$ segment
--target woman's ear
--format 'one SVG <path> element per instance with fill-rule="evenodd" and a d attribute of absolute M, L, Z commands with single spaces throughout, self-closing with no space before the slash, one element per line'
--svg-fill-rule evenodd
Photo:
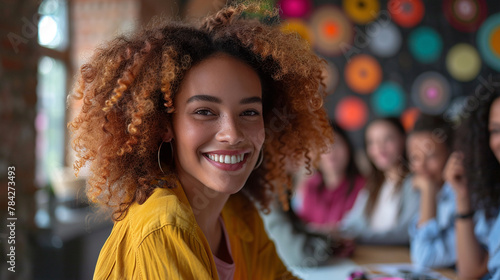
<path fill-rule="evenodd" d="M 166 131 L 162 134 L 162 139 L 164 142 L 168 142 L 172 141 L 173 137 L 173 135 L 171 127 L 169 126 Z"/>

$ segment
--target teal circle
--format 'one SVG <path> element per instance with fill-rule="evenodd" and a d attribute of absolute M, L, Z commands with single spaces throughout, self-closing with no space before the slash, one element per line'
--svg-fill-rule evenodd
<path fill-rule="evenodd" d="M 406 100 L 404 91 L 400 85 L 394 82 L 383 82 L 372 95 L 372 105 L 375 113 L 380 116 L 398 116 L 402 113 L 405 108 L 405 104 Z"/>
<path fill-rule="evenodd" d="M 443 43 L 440 35 L 433 28 L 427 27 L 419 27 L 410 34 L 408 39 L 409 49 L 414 58 L 421 63 L 426 64 L 434 62 L 439 58 L 443 49 Z"/>
<path fill-rule="evenodd" d="M 478 31 L 477 37 L 477 41 L 478 49 L 486 64 L 496 71 L 500 71 L 500 57 L 496 54 L 493 51 L 490 44 L 490 38 L 491 34 L 495 29 L 500 27 L 500 12 L 491 16 L 484 21 Z"/>

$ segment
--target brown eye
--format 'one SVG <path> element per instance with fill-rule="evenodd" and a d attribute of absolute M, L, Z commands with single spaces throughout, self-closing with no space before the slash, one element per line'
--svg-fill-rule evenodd
<path fill-rule="evenodd" d="M 213 116 L 216 115 L 209 110 L 207 109 L 198 109 L 200 110 L 196 110 L 194 113 L 197 115 L 209 116 Z"/>
<path fill-rule="evenodd" d="M 258 111 L 254 110 L 249 110 L 245 111 L 241 114 L 244 116 L 258 116 L 261 114 Z"/>

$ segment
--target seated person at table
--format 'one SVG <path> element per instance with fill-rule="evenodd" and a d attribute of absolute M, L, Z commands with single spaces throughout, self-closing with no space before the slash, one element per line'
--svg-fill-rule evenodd
<path fill-rule="evenodd" d="M 301 192 L 297 216 L 292 208 L 284 212 L 278 202 L 274 204 L 269 214 L 262 215 L 267 231 L 276 244 L 277 250 L 281 257 L 287 265 L 298 266 L 314 266 L 324 263 L 333 255 L 342 256 L 350 253 L 352 242 L 344 242 L 340 239 L 334 238 L 327 234 L 342 218 L 345 213 L 352 207 L 357 195 L 364 185 L 366 180 L 360 175 L 353 159 L 353 148 L 346 135 L 342 129 L 330 122 L 335 132 L 335 141 L 330 150 L 321 156 L 319 168 L 313 175 L 299 181 L 297 192 Z"/>
<path fill-rule="evenodd" d="M 321 155 L 320 164 L 318 170 L 313 175 L 302 180 L 297 187 L 297 192 L 299 192 L 302 200 L 301 205 L 297 212 L 300 218 L 313 229 L 330 231 L 337 224 L 352 207 L 359 192 L 364 186 L 366 181 L 360 174 L 354 160 L 354 150 L 345 132 L 335 124 L 331 123 L 335 133 L 335 138 L 334 143 L 329 151 Z"/>
<path fill-rule="evenodd" d="M 346 237 L 350 237 L 361 243 L 378 244 L 409 244 L 408 227 L 411 220 L 418 211 L 419 199 L 418 193 L 412 188 L 411 179 L 408 175 L 408 170 L 405 164 L 405 130 L 397 118 L 387 117 L 372 121 L 368 126 L 365 132 L 365 148 L 373 170 L 367 180 L 366 187 L 359 194 L 353 207 L 340 224 L 340 234 Z"/>
<path fill-rule="evenodd" d="M 471 278 L 500 279 L 500 137 L 500 76 L 490 84 L 482 88 L 473 96 L 482 96 L 477 109 L 467 113 L 467 118 L 464 122 L 459 135 L 460 139 L 458 143 L 460 152 L 456 152 L 451 155 L 445 168 L 445 179 L 454 187 L 456 198 L 456 217 L 455 222 L 457 254 L 457 267 L 460 278 Z M 473 218 L 475 210 L 479 218 L 477 222 Z"/>
<path fill-rule="evenodd" d="M 448 267 L 454 265 L 456 260 L 454 223 L 455 207 L 455 198 L 453 190 L 450 185 L 444 182 L 443 175 L 443 170 L 450 152 L 451 132 L 451 125 L 445 122 L 442 117 L 421 115 L 415 124 L 412 132 L 408 135 L 407 144 L 407 151 L 410 164 L 410 168 L 413 173 L 413 187 L 420 192 L 420 207 L 418 216 L 412 222 L 409 229 L 411 256 L 412 262 L 418 266 L 425 267 Z"/>

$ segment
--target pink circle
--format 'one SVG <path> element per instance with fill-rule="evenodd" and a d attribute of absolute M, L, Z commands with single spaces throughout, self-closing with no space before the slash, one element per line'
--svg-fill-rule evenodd
<path fill-rule="evenodd" d="M 306 16 L 309 12 L 311 8 L 311 4 L 310 1 L 306 0 L 280 0 L 277 5 L 281 8 L 281 13 L 283 17 L 302 17 Z"/>
<path fill-rule="evenodd" d="M 431 87 L 427 89 L 426 93 L 427 97 L 431 99 L 435 99 L 438 95 L 438 89 L 435 88 L 435 87 Z"/>
<path fill-rule="evenodd" d="M 460 0 L 455 2 L 455 11 L 460 18 L 464 20 L 468 21 L 473 19 L 477 12 L 477 7 L 476 7 L 474 2 L 470 0 Z"/>

